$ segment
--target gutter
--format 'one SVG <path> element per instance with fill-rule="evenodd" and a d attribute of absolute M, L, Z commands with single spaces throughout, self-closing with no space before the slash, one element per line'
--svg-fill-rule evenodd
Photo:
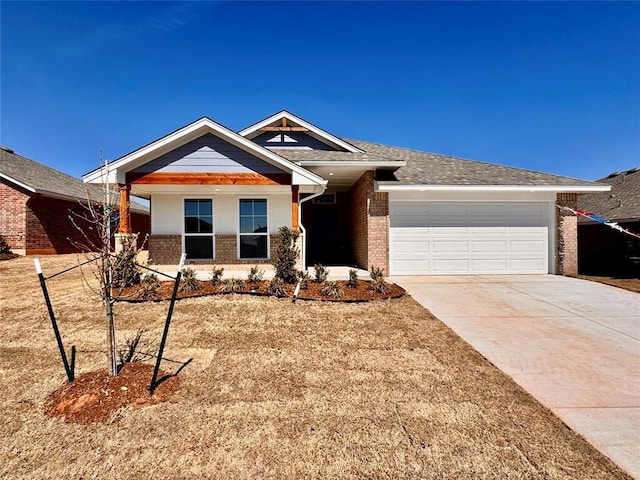
<path fill-rule="evenodd" d="M 326 161 L 302 161 L 294 162 L 298 165 L 303 167 L 310 166 L 332 166 L 343 167 L 390 167 L 399 168 L 407 166 L 407 161 L 334 161 L 328 160 Z"/>
<path fill-rule="evenodd" d="M 545 192 L 568 193 L 580 193 L 607 192 L 611 191 L 611 187 L 607 185 L 581 186 L 566 186 L 534 185 L 530 186 L 518 185 L 414 185 L 396 185 L 380 184 L 376 182 L 374 188 L 375 191 L 384 192 L 430 192 L 446 191 L 453 192 Z"/>

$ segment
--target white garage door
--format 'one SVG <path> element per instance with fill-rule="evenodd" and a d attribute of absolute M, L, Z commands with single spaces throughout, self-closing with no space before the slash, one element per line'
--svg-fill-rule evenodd
<path fill-rule="evenodd" d="M 549 203 L 416 203 L 390 202 L 390 274 L 395 275 L 432 274 L 472 274 L 549 273 Z"/>

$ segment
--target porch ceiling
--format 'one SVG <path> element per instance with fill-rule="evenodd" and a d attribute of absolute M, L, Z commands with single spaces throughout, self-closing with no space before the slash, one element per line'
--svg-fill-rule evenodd
<path fill-rule="evenodd" d="M 362 175 L 365 171 L 361 167 L 351 168 L 340 166 L 305 166 L 305 168 L 325 179 L 329 181 L 327 187 L 333 190 L 348 190 Z"/>

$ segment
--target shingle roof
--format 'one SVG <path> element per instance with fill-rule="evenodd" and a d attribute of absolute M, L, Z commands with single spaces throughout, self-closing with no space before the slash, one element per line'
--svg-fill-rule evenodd
<path fill-rule="evenodd" d="M 584 195 L 579 197 L 578 205 L 580 209 L 588 211 L 607 219 L 616 221 L 627 220 L 640 220 L 640 167 L 622 172 L 617 172 L 601 179 L 597 180 L 598 183 L 607 184 L 612 186 L 611 192 L 593 193 Z"/>
<path fill-rule="evenodd" d="M 517 168 L 464 159 L 448 156 L 389 146 L 356 140 L 347 140 L 351 143 L 367 152 L 367 154 L 394 160 L 405 160 L 407 165 L 395 171 L 395 179 L 378 180 L 378 184 L 395 185 L 512 185 L 539 186 L 543 185 L 554 186 L 595 186 L 593 182 Z"/>
<path fill-rule="evenodd" d="M 319 150 L 306 150 L 286 148 L 269 148 L 282 157 L 294 162 L 317 161 L 353 161 L 362 162 L 366 161 L 375 162 L 381 162 L 392 161 L 393 159 L 369 153 L 359 153 Z"/>
<path fill-rule="evenodd" d="M 89 193 L 92 199 L 100 199 L 104 193 L 100 186 L 87 184 L 76 178 L 37 162 L 0 147 L 0 174 L 28 187 L 45 196 L 66 197 L 74 198 L 82 201 L 86 201 Z M 138 212 L 148 213 L 149 209 L 144 205 L 131 201 L 131 209 Z"/>

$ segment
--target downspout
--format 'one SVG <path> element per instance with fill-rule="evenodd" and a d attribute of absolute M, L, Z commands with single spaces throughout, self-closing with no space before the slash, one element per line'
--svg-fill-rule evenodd
<path fill-rule="evenodd" d="M 307 266 L 306 265 L 306 230 L 302 223 L 302 204 L 323 194 L 326 190 L 326 183 L 322 185 L 322 190 L 319 192 L 308 196 L 302 199 L 299 195 L 298 224 L 302 234 L 302 247 L 301 251 L 302 269 L 306 270 Z"/>

